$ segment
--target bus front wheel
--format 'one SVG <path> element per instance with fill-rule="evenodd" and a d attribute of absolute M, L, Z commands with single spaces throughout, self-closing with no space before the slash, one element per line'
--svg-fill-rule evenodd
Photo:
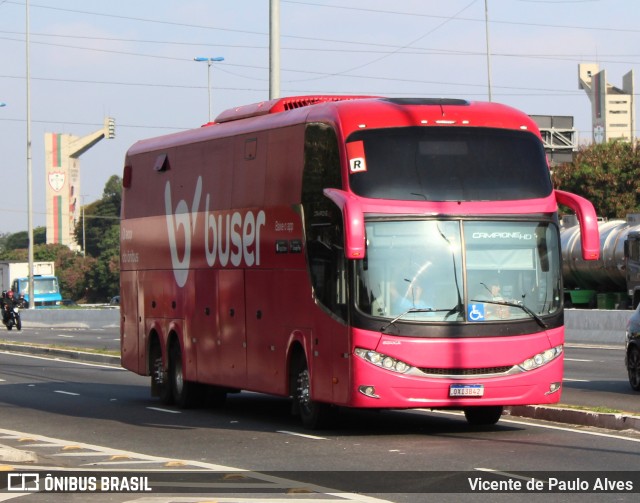
<path fill-rule="evenodd" d="M 306 362 L 300 362 L 296 367 L 293 375 L 295 379 L 293 387 L 294 413 L 300 416 L 303 426 L 308 429 L 317 429 L 326 426 L 329 422 L 331 414 L 330 405 L 311 400 L 311 385 L 310 374 Z"/>
<path fill-rule="evenodd" d="M 468 423 L 475 426 L 488 426 L 496 424 L 499 420 L 503 412 L 503 406 L 479 406 L 477 407 L 472 407 L 464 409 L 464 413 Z"/>

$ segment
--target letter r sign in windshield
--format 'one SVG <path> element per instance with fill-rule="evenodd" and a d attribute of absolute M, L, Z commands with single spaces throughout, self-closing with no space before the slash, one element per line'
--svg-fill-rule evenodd
<path fill-rule="evenodd" d="M 367 171 L 364 150 L 364 141 L 354 141 L 346 144 L 347 150 L 347 154 L 349 161 L 350 173 L 354 173 Z"/>

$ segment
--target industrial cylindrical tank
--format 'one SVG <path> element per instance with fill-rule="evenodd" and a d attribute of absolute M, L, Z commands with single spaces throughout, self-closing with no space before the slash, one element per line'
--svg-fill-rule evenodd
<path fill-rule="evenodd" d="M 565 288 L 573 288 L 590 289 L 601 292 L 614 291 L 627 291 L 626 283 L 624 253 L 624 243 L 629 232 L 634 231 L 640 231 L 640 214 L 627 215 L 627 220 L 619 220 L 603 221 L 599 223 L 600 241 L 600 258 L 595 261 L 585 261 L 581 254 L 580 231 L 576 218 L 563 217 L 560 235 L 563 260 L 563 278 Z"/>

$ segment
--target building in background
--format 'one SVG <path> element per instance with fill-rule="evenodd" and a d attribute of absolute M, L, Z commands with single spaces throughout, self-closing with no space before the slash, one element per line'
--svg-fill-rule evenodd
<path fill-rule="evenodd" d="M 115 138 L 115 121 L 111 118 L 105 118 L 104 125 L 100 130 L 83 137 L 74 136 L 70 134 L 50 133 L 45 133 L 46 214 L 46 244 L 63 244 L 75 250 L 81 248 L 75 239 L 74 230 L 80 216 L 81 209 L 80 184 L 80 167 L 79 156 L 85 152 L 103 138 Z"/>
<path fill-rule="evenodd" d="M 600 71 L 598 64 L 592 63 L 579 64 L 579 88 L 585 90 L 591 102 L 592 108 L 592 117 L 593 139 L 597 144 L 618 138 L 630 141 L 635 140 L 635 117 L 633 69 L 623 76 L 623 87 L 619 88 L 607 83 L 605 70 Z"/>

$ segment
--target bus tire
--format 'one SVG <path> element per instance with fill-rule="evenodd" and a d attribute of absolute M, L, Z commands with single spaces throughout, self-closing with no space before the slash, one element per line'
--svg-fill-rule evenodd
<path fill-rule="evenodd" d="M 171 405 L 173 402 L 173 398 L 171 392 L 171 387 L 168 381 L 168 374 L 165 370 L 163 362 L 162 353 L 159 344 L 152 344 L 150 351 L 151 373 L 151 397 L 158 397 L 163 405 Z"/>
<path fill-rule="evenodd" d="M 464 409 L 464 413 L 468 423 L 475 426 L 488 426 L 496 424 L 499 420 L 503 412 L 503 406 L 479 406 L 477 407 L 472 407 Z"/>
<path fill-rule="evenodd" d="M 303 426 L 308 429 L 318 429 L 328 426 L 331 421 L 332 411 L 330 405 L 323 403 L 311 400 L 311 389 L 310 374 L 305 360 L 301 360 L 295 367 L 293 375 L 295 379 L 293 387 L 294 414 L 299 415 Z"/>
<path fill-rule="evenodd" d="M 176 343 L 171 346 L 169 365 L 169 381 L 173 402 L 180 408 L 188 408 L 193 407 L 196 384 L 185 380 L 180 345 Z"/>
<path fill-rule="evenodd" d="M 632 389 L 636 391 L 640 391 L 640 349 L 636 346 L 630 346 L 629 351 L 627 357 L 627 368 L 629 383 Z"/>

